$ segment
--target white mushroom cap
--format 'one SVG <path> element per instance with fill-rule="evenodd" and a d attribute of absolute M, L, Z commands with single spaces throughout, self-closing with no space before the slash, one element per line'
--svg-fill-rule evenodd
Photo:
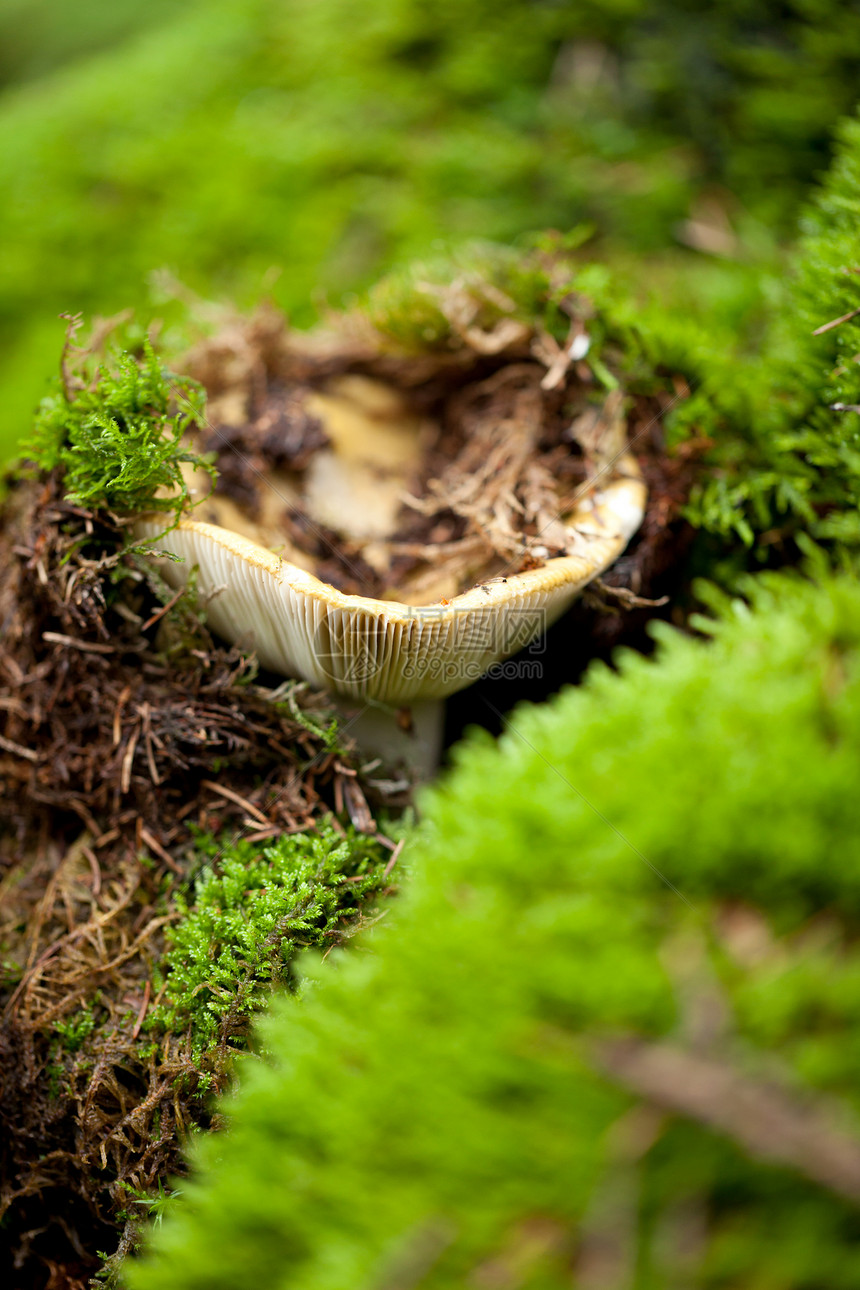
<path fill-rule="evenodd" d="M 446 697 L 478 679 L 488 668 L 524 648 L 569 607 L 583 587 L 614 563 L 642 521 L 647 493 L 635 458 L 625 452 L 565 523 L 575 534 L 575 553 L 546 560 L 540 567 L 483 582 L 448 601 L 416 606 L 344 593 L 231 529 L 187 518 L 165 535 L 159 517 L 145 517 L 135 527 L 140 538 L 157 538 L 157 548 L 181 558 L 182 563 L 164 561 L 163 574 L 174 585 L 182 585 L 195 565 L 198 570 L 198 589 L 210 625 L 220 636 L 254 649 L 262 665 L 276 672 L 301 678 L 342 695 L 398 707 L 420 700 Z"/>

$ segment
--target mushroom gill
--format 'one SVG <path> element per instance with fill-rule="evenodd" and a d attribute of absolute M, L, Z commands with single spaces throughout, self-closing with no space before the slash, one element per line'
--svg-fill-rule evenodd
<path fill-rule="evenodd" d="M 142 518 L 136 531 L 179 560 L 162 564 L 167 580 L 178 586 L 197 568 L 197 590 L 215 632 L 252 649 L 266 668 L 315 683 L 361 704 L 400 709 L 449 696 L 528 644 L 565 611 L 583 588 L 616 560 L 642 521 L 647 496 L 639 468 L 628 447 L 623 395 L 617 390 L 597 401 L 586 384 L 548 390 L 545 369 L 531 358 L 461 369 L 433 398 L 418 383 L 381 377 L 376 370 L 317 371 L 308 379 L 269 379 L 262 394 L 210 393 L 210 422 L 200 439 L 217 457 L 220 484 L 166 535 L 157 516 Z"/>

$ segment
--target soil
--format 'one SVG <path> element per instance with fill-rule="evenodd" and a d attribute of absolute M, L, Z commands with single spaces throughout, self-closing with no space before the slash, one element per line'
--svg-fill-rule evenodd
<path fill-rule="evenodd" d="M 252 520 L 259 514 L 263 481 L 275 470 L 288 470 L 298 476 L 328 443 L 322 424 L 305 406 L 308 396 L 346 374 L 376 378 L 401 395 L 410 412 L 425 419 L 431 435 L 387 543 L 390 553 L 387 568 L 373 567 L 363 556 L 361 546 L 331 529 L 301 506 L 287 506 L 279 519 L 285 538 L 311 560 L 316 575 L 347 593 L 397 599 L 403 585 L 436 585 L 449 569 L 461 591 L 481 578 L 535 567 L 547 558 L 566 553 L 569 538 L 558 518 L 574 510 L 587 476 L 589 460 L 570 428 L 596 395 L 585 368 L 550 389 L 544 388 L 547 368 L 533 357 L 528 340 L 491 357 L 469 349 L 455 366 L 448 352 L 420 359 L 423 381 L 416 387 L 412 359 L 395 360 L 344 345 L 339 352 L 302 352 L 284 325 L 265 317 L 246 327 L 239 341 L 235 329 L 193 355 L 189 370 L 206 386 L 213 414 L 201 447 L 213 454 L 219 475 L 215 493 L 231 498 Z M 235 423 L 237 407 L 242 409 L 240 425 L 220 420 L 217 409 L 227 406 Z"/>
<path fill-rule="evenodd" d="M 328 812 L 366 832 L 376 832 L 375 812 L 402 804 L 404 787 L 375 779 L 352 748 L 332 748 L 324 735 L 331 713 L 326 696 L 256 674 L 253 661 L 213 641 L 185 597 L 171 603 L 136 558 L 119 554 L 125 536 L 111 519 L 65 503 L 59 479 L 53 477 L 14 483 L 0 512 L 0 930 L 4 966 L 0 987 L 0 1282 L 24 1290 L 84 1286 L 121 1239 L 132 1242 L 140 1217 L 133 1193 L 150 1194 L 180 1166 L 180 1146 L 192 1127 L 209 1127 L 211 1116 L 203 1082 L 215 1093 L 229 1077 L 232 1054 L 247 1036 L 247 1017 L 227 1016 L 215 1051 L 195 1060 L 187 1034 L 165 1034 L 147 1047 L 140 1032 L 172 909 L 172 892 L 186 886 L 196 830 L 265 840 L 311 827 Z"/>
<path fill-rule="evenodd" d="M 192 1127 L 211 1127 L 210 1102 L 198 1096 L 204 1076 L 214 1093 L 229 1079 L 231 1054 L 246 1035 L 247 1020 L 229 1016 L 205 1070 L 195 1061 L 186 1035 L 169 1035 L 145 1057 L 139 1029 L 152 1000 L 148 983 L 163 951 L 170 892 L 187 881 L 194 827 L 216 835 L 230 829 L 261 840 L 312 827 L 324 812 L 372 832 L 377 814 L 403 805 L 409 785 L 387 781 L 353 749 L 333 749 L 325 737 L 330 701 L 303 685 L 257 674 L 254 662 L 211 638 L 188 596 L 172 596 L 137 557 L 119 553 L 125 536 L 117 518 L 72 507 L 63 498 L 62 481 L 53 476 L 13 484 L 0 512 L 0 936 L 4 963 L 0 1038 L 0 1279 L 23 1290 L 78 1290 L 100 1268 L 99 1252 L 128 1248 L 139 1225 L 131 1192 L 152 1194 L 181 1164 L 180 1146 Z M 419 506 L 403 506 L 388 576 L 363 561 L 362 552 L 294 507 L 284 515 L 285 534 L 314 561 L 319 575 L 345 590 L 381 595 L 440 561 L 506 560 L 527 568 L 562 549 L 556 518 L 581 487 L 589 466 L 587 437 L 570 431 L 591 405 L 624 431 L 649 486 L 646 519 L 624 555 L 548 636 L 538 680 L 488 678 L 449 702 L 449 737 L 474 721 L 497 729 L 514 701 L 544 696 L 621 642 L 647 647 L 646 622 L 678 611 L 692 532 L 682 517 L 702 444 L 667 452 L 662 418 L 675 397 L 672 373 L 660 373 L 613 402 L 584 364 L 568 362 L 550 338 L 516 327 L 501 336 L 465 326 L 457 341 L 435 353 L 403 354 L 361 328 L 310 343 L 293 335 L 278 315 L 264 310 L 251 320 L 235 319 L 188 355 L 187 368 L 206 387 L 213 409 L 230 402 L 241 414 L 207 427 L 223 494 L 252 513 L 267 469 L 302 472 L 327 443 L 323 426 L 305 407 L 304 393 L 350 373 L 386 382 L 438 427 L 414 493 Z M 70 1025 L 95 1003 L 99 1025 L 58 1045 L 57 1024 Z M 496 466 L 479 495 L 468 489 L 470 473 L 492 451 Z"/>
<path fill-rule="evenodd" d="M 539 566 L 544 560 L 565 552 L 565 535 L 557 522 L 582 492 L 590 469 L 588 431 L 575 429 L 596 408 L 616 442 L 628 442 L 648 487 L 645 519 L 623 555 L 565 620 L 584 641 L 583 662 L 630 638 L 645 645 L 642 628 L 662 605 L 638 603 L 672 597 L 682 586 L 693 530 L 681 517 L 708 441 L 692 439 L 669 453 L 664 432 L 664 416 L 688 393 L 683 377 L 659 371 L 624 394 L 602 391 L 585 363 L 569 363 L 551 388 L 547 388 L 547 338 L 522 333 L 498 353 L 488 354 L 463 342 L 437 352 L 403 356 L 362 331 L 336 335 L 326 344 L 309 347 L 274 311 L 264 310 L 250 320 L 236 320 L 190 355 L 187 368 L 205 387 L 214 408 L 223 400 L 246 411 L 243 426 L 228 426 L 213 417 L 204 446 L 216 456 L 219 490 L 253 513 L 267 471 L 285 465 L 284 441 L 289 441 L 292 468 L 300 472 L 327 440 L 319 422 L 301 411 L 306 394 L 345 374 L 356 374 L 388 383 L 436 428 L 413 489 L 416 505 L 403 505 L 392 541 L 394 555 L 384 577 L 363 558 L 361 547 L 294 506 L 282 513 L 283 534 L 314 562 L 316 575 L 347 593 L 396 598 L 398 587 L 425 568 L 436 572 L 447 562 L 473 567 L 476 544 L 491 577 L 493 560 L 512 572 Z M 463 493 L 463 481 L 474 475 L 492 451 L 512 470 L 477 508 Z M 524 450 L 511 462 L 504 453 L 525 423 Z M 610 349 L 605 362 L 621 371 L 623 357 Z M 571 679 L 581 670 L 571 655 Z M 280 438 L 271 434 L 273 419 L 281 427 Z"/>

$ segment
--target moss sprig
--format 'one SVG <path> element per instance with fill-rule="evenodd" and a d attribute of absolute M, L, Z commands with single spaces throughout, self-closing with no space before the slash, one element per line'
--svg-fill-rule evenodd
<path fill-rule="evenodd" d="M 177 897 L 180 921 L 168 931 L 169 946 L 160 969 L 165 987 L 163 1001 L 151 1011 L 146 1029 L 152 1032 L 187 1030 L 197 1056 L 220 1040 L 225 1019 L 257 1013 L 273 983 L 290 986 L 293 982 L 292 960 L 302 948 L 328 949 L 342 938 L 345 930 L 371 898 L 385 886 L 384 870 L 389 858 L 379 842 L 349 828 L 345 834 L 329 824 L 315 832 L 282 837 L 264 849 L 243 839 L 225 846 L 212 836 L 201 836 L 197 845 L 204 862 L 191 897 Z"/>
<path fill-rule="evenodd" d="M 140 357 L 116 348 L 104 361 L 94 363 L 71 345 L 79 319 L 71 320 L 55 390 L 43 399 L 37 413 L 33 435 L 25 449 L 25 456 L 43 471 L 62 470 L 66 497 L 71 503 L 94 510 L 106 510 L 119 519 L 149 511 L 171 514 L 174 525 L 190 502 L 190 491 L 181 467 L 187 463 L 214 473 L 208 458 L 190 450 L 185 440 L 186 433 L 204 418 L 205 395 L 201 386 L 190 378 L 172 373 L 162 362 L 148 338 L 144 340 Z M 79 357 L 74 366 L 69 357 L 74 351 Z"/>

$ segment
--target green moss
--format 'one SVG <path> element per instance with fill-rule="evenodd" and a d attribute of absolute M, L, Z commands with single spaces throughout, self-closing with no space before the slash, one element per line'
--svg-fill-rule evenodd
<path fill-rule="evenodd" d="M 835 547 L 855 552 L 860 540 L 860 325 L 853 313 L 860 305 L 860 125 L 855 119 L 841 127 L 837 159 L 803 219 L 804 232 L 785 283 L 762 282 L 772 316 L 760 355 L 705 357 L 699 365 L 704 377 L 697 398 L 680 413 L 678 423 L 699 425 L 722 440 L 713 458 L 717 475 L 700 486 L 691 513 L 694 520 L 714 533 L 736 531 L 749 544 L 769 533 L 768 542 L 783 543 L 801 532 Z"/>
<path fill-rule="evenodd" d="M 176 7 L 175 0 L 116 0 L 109 6 L 98 0 L 80 0 L 72 9 L 53 0 L 1 0 L 0 5 L 0 83 L 3 87 L 42 76 L 81 57 L 117 44 L 133 33 L 169 18 Z"/>
<path fill-rule="evenodd" d="M 378 1284 L 414 1284 L 430 1290 L 489 1283 L 568 1288 L 594 1244 L 636 1271 L 629 1284 L 780 1287 L 860 1287 L 857 1211 L 806 1177 L 756 1159 L 697 1120 L 630 1113 L 635 1097 L 600 1070 L 601 1044 L 620 1033 L 665 1041 L 789 1090 L 803 1117 L 810 1096 L 833 1097 L 832 1113 L 848 1132 L 860 1109 L 860 999 L 857 940 L 860 901 L 860 586 L 847 576 L 818 586 L 782 575 L 748 587 L 752 603 L 724 600 L 704 642 L 662 628 L 656 661 L 625 654 L 618 674 L 595 667 L 584 686 L 543 707 L 517 711 L 499 745 L 477 735 L 459 748 L 455 770 L 427 797 L 424 835 L 412 850 L 413 880 L 399 908 L 369 942 L 370 954 L 352 954 L 322 980 L 306 960 L 304 970 L 318 985 L 299 1007 L 276 1002 L 260 1034 L 265 1059 L 244 1065 L 238 1095 L 224 1104 L 230 1128 L 195 1147 L 197 1174 L 156 1237 L 147 1260 L 126 1273 L 135 1290 L 212 1290 L 258 1285 L 336 1290 Z"/>
<path fill-rule="evenodd" d="M 569 229 L 587 219 L 617 243 L 651 251 L 672 243 L 703 189 L 724 204 L 750 247 L 769 225 L 788 230 L 804 187 L 826 163 L 833 124 L 853 104 L 860 58 L 857 38 L 836 0 L 710 6 L 654 0 L 613 0 L 609 4 L 386 0 L 356 22 L 352 0 L 186 4 L 168 19 L 163 1 L 149 7 L 148 26 L 137 0 L 124 0 L 97 22 L 89 10 L 34 23 L 30 6 L 12 4 L 1 43 L 38 69 L 103 44 L 110 32 L 133 31 L 125 43 L 7 92 L 0 107 L 0 160 L 5 198 L 0 215 L 0 315 L 3 442 L 9 447 L 25 428 L 55 344 L 52 318 L 63 309 L 111 312 L 132 304 L 149 308 L 148 275 L 165 265 L 197 289 L 247 301 L 266 287 L 302 323 L 315 290 L 338 297 L 371 281 L 385 268 L 466 238 L 511 239 L 534 227 Z"/>
<path fill-rule="evenodd" d="M 342 939 L 365 905 L 385 886 L 383 874 L 389 855 L 375 839 L 329 825 L 323 825 L 318 832 L 284 836 L 265 848 L 247 841 L 199 837 L 196 850 L 204 865 L 190 895 L 176 894 L 174 909 L 180 920 L 167 930 L 168 948 L 155 976 L 156 989 L 164 988 L 161 1002 L 148 1014 L 146 1032 L 188 1033 L 196 1061 L 225 1037 L 225 1021 L 235 1031 L 241 1019 L 259 1010 L 273 984 L 294 986 L 293 958 L 304 947 L 326 949 Z"/>
<path fill-rule="evenodd" d="M 441 301 L 455 293 L 467 305 L 470 324 L 488 331 L 507 318 L 520 319 L 533 326 L 537 321 L 559 340 L 566 338 L 571 319 L 557 306 L 572 287 L 573 265 L 565 272 L 564 261 L 577 246 L 577 238 L 545 237 L 525 240 L 517 247 L 473 240 L 447 253 L 424 259 L 386 276 L 358 299 L 358 308 L 371 325 L 400 349 L 420 352 L 461 344 Z M 580 240 L 587 240 L 588 231 L 583 229 Z M 547 252 L 544 260 L 539 254 L 540 248 Z"/>
<path fill-rule="evenodd" d="M 197 382 L 168 372 L 148 340 L 144 340 L 141 360 L 120 350 L 109 361 L 94 367 L 78 364 L 74 376 L 66 366 L 68 349 L 63 354 L 63 376 L 38 409 L 33 436 L 24 448 L 25 456 L 43 471 L 62 470 L 66 498 L 74 504 L 93 509 L 105 509 L 122 518 L 147 511 L 172 512 L 176 521 L 189 501 L 189 489 L 182 472 L 182 463 L 208 468 L 205 459 L 186 450 L 182 441 L 187 430 L 203 418 L 204 394 Z"/>
<path fill-rule="evenodd" d="M 657 395 L 663 407 L 668 454 L 693 448 L 698 468 L 685 515 L 703 534 L 693 561 L 710 576 L 729 581 L 764 561 L 795 562 L 798 538 L 829 536 L 818 520 L 824 498 L 833 496 L 844 511 L 854 508 L 850 495 L 833 489 L 830 458 L 803 455 L 791 433 L 805 410 L 803 393 L 792 375 L 790 357 L 799 347 L 800 337 L 766 333 L 781 300 L 775 260 L 766 274 L 738 266 L 730 273 L 699 274 L 699 296 L 688 301 L 689 283 L 682 290 L 672 270 L 655 270 L 656 282 L 643 292 L 635 262 L 615 267 L 585 260 L 577 251 L 575 239 L 544 234 L 523 240 L 518 248 L 476 243 L 388 276 L 358 299 L 359 309 L 381 333 L 406 350 L 445 348 L 457 340 L 439 300 L 453 291 L 485 330 L 513 317 L 544 329 L 562 343 L 571 322 L 561 305 L 568 293 L 577 293 L 591 343 L 585 361 L 605 389 L 621 382 L 629 395 Z"/>
<path fill-rule="evenodd" d="M 860 216 L 860 122 L 851 119 L 840 128 L 837 158 L 803 217 L 803 237 L 789 259 L 772 261 L 766 273 L 734 276 L 734 306 L 709 316 L 698 306 L 685 310 L 675 281 L 661 300 L 643 306 L 631 291 L 617 292 L 609 307 L 616 322 L 635 332 L 653 368 L 683 372 L 693 393 L 666 417 L 671 443 L 694 439 L 707 442 L 699 475 L 686 514 L 712 540 L 701 561 L 708 575 L 729 579 L 751 563 L 791 561 L 809 539 L 827 545 L 837 557 L 854 554 L 860 544 L 860 331 Z M 734 549 L 740 542 L 750 554 Z"/>
<path fill-rule="evenodd" d="M 53 1030 L 57 1037 L 61 1048 L 70 1053 L 77 1052 L 92 1033 L 98 1023 L 92 1005 L 83 1008 L 67 1021 L 54 1021 Z"/>
<path fill-rule="evenodd" d="M 785 437 L 785 447 L 817 471 L 826 484 L 817 494 L 815 534 L 856 548 L 860 543 L 860 366 L 860 328 L 856 315 L 860 302 L 860 120 L 845 121 L 839 133 L 839 150 L 833 167 L 804 220 L 804 233 L 796 259 L 797 279 L 788 303 L 797 340 L 793 364 L 794 392 L 804 411 Z M 787 321 L 776 335 L 781 339 L 788 326 Z M 846 321 L 826 327 L 847 314 Z"/>
<path fill-rule="evenodd" d="M 616 269 L 586 260 L 557 236 L 544 235 L 524 240 L 517 250 L 487 243 L 470 245 L 386 277 L 357 302 L 363 315 L 397 346 L 412 350 L 444 348 L 456 342 L 456 335 L 439 301 L 452 294 L 485 330 L 513 317 L 546 330 L 562 343 L 571 323 L 561 304 L 570 293 L 578 294 L 591 345 L 585 361 L 604 389 L 620 382 L 628 394 L 659 397 L 669 456 L 692 451 L 697 470 L 684 515 L 702 534 L 692 566 L 725 583 L 766 562 L 793 563 L 807 540 L 845 542 L 857 507 L 847 472 L 850 463 L 821 437 L 814 441 L 802 426 L 813 397 L 799 382 L 796 357 L 805 343 L 803 315 L 792 311 L 793 327 L 775 323 L 787 291 L 777 280 L 778 261 L 771 262 L 767 275 L 737 267 L 726 290 L 726 273 L 702 277 L 700 298 L 688 301 L 669 271 L 643 294 L 633 264 Z M 807 368 L 803 374 L 814 391 L 815 373 Z"/>

